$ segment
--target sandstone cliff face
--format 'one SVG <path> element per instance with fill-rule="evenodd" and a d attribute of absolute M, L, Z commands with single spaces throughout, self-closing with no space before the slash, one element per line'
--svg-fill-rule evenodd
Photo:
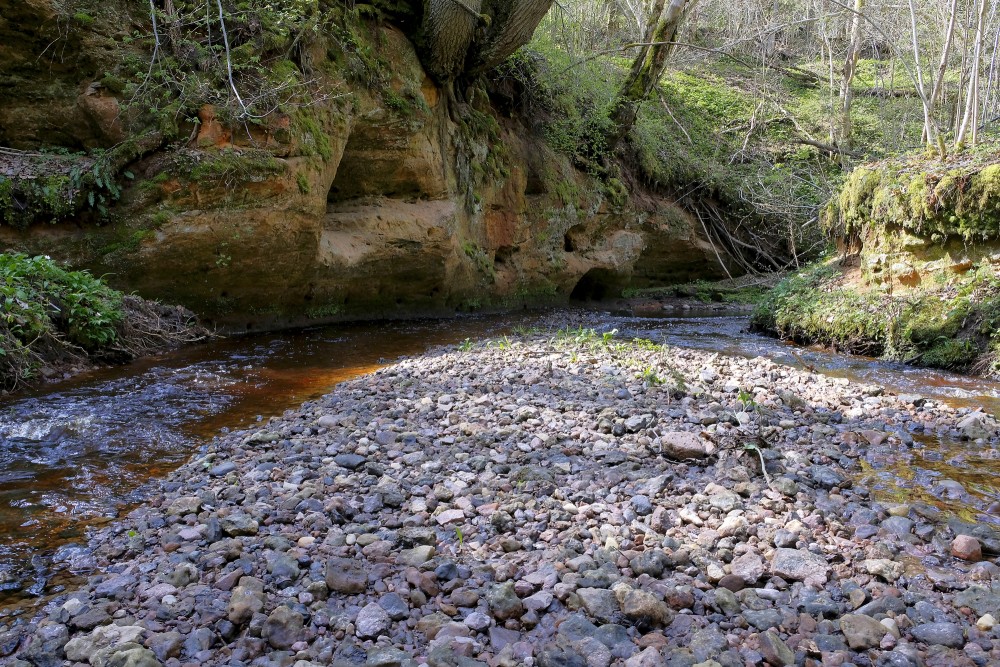
<path fill-rule="evenodd" d="M 544 145 L 523 119 L 501 117 L 486 105 L 472 110 L 464 126 L 452 121 L 442 94 L 423 70 L 412 45 L 399 31 L 381 26 L 378 40 L 391 64 L 391 98 L 348 82 L 320 47 L 312 56 L 327 94 L 311 104 L 268 119 L 265 125 L 225 127 L 206 106 L 187 141 L 159 149 L 128 166 L 135 177 L 104 225 L 80 221 L 33 225 L 24 230 L 0 225 L 0 248 L 52 255 L 111 278 L 114 284 L 148 297 L 185 305 L 228 329 L 256 328 L 323 320 L 392 317 L 504 308 L 615 295 L 622 287 L 717 277 L 722 271 L 710 246 L 696 234 L 690 219 L 670 201 L 639 193 L 612 202 L 599 182 L 578 171 Z M 82 76 L 73 89 L 66 72 L 55 97 L 0 104 L 0 144 L 30 147 L 54 127 L 85 128 L 74 135 L 76 144 L 113 144 L 118 127 L 115 98 Z M 60 110 L 43 123 L 26 120 L 47 108 Z"/>

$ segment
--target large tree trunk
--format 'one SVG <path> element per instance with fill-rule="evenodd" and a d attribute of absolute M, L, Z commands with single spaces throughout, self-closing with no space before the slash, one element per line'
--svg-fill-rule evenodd
<path fill-rule="evenodd" d="M 475 36 L 477 26 L 480 21 L 479 14 L 483 0 L 426 0 L 419 42 L 422 48 L 422 61 L 429 75 L 441 84 L 448 85 L 464 72 L 467 54 Z"/>
<path fill-rule="evenodd" d="M 497 66 L 503 62 L 519 48 L 530 40 L 535 30 L 553 3 L 553 0 L 487 0 L 482 12 L 490 17 L 488 27 L 483 38 L 477 40 L 473 47 L 473 54 L 469 64 L 468 74 L 477 74 Z"/>

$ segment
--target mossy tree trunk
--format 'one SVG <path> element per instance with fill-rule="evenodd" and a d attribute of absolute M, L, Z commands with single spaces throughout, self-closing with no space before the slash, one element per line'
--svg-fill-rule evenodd
<path fill-rule="evenodd" d="M 852 85 L 860 55 L 861 41 L 861 20 L 865 5 L 865 0 L 855 0 L 854 4 L 849 45 L 847 56 L 845 60 L 841 85 L 841 117 L 839 143 L 845 149 L 851 149 L 853 132 L 852 119 L 853 90 Z"/>
<path fill-rule="evenodd" d="M 607 153 L 613 152 L 634 126 L 640 106 L 649 96 L 660 80 L 673 47 L 676 35 L 687 9 L 694 5 L 697 0 L 665 0 L 654 0 L 645 40 L 631 67 L 629 74 L 619 91 L 610 115 L 612 132 L 607 138 Z"/>
<path fill-rule="evenodd" d="M 422 46 L 422 60 L 430 75 L 440 83 L 447 85 L 464 76 L 476 76 L 498 65 L 530 40 L 537 26 L 552 5 L 553 0 L 425 0 L 420 39 Z"/>

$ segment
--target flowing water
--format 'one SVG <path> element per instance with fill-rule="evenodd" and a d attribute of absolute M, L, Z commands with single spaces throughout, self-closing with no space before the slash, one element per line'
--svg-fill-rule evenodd
<path fill-rule="evenodd" d="M 86 528 L 110 520 L 142 500 L 143 483 L 169 473 L 218 432 L 247 426 L 323 394 L 337 383 L 371 371 L 400 356 L 419 353 L 434 345 L 506 334 L 515 326 L 530 326 L 540 316 L 524 315 L 435 321 L 336 326 L 219 341 L 141 361 L 125 367 L 95 371 L 26 395 L 0 400 L 0 596 L 0 606 L 55 591 L 68 582 L 66 570 L 86 570 L 86 551 L 79 548 Z M 655 318 L 609 315 L 600 317 L 602 329 L 618 328 L 620 335 L 728 354 L 767 357 L 789 365 L 809 365 L 829 375 L 880 385 L 900 393 L 914 393 L 958 407 L 981 407 L 991 413 L 1000 412 L 1000 385 L 991 382 L 789 345 L 745 332 L 747 316 L 706 312 Z M 888 496 L 920 489 L 921 498 L 948 509 L 986 517 L 984 508 L 1000 498 L 1000 461 L 959 441 L 921 435 L 904 451 L 871 448 L 867 483 Z M 946 480 L 960 483 L 964 494 L 948 493 L 933 493 Z"/>

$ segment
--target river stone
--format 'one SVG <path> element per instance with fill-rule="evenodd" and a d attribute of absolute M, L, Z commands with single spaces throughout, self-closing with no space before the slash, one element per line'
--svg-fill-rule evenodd
<path fill-rule="evenodd" d="M 158 660 L 153 652 L 148 649 L 137 644 L 124 644 L 112 653 L 105 663 L 105 667 L 163 667 L 163 663 Z"/>
<path fill-rule="evenodd" d="M 631 590 L 626 593 L 621 601 L 621 611 L 628 619 L 641 626 L 650 627 L 669 625 L 673 619 L 673 613 L 667 605 L 650 593 L 640 590 Z"/>
<path fill-rule="evenodd" d="M 236 464 L 230 461 L 226 461 L 211 468 L 209 474 L 213 477 L 224 477 L 230 473 L 237 470 Z"/>
<path fill-rule="evenodd" d="M 349 595 L 354 595 L 362 593 L 368 588 L 368 576 L 361 568 L 361 564 L 356 560 L 345 558 L 331 558 L 327 563 L 325 578 L 326 583 L 329 589 L 336 592 Z"/>
<path fill-rule="evenodd" d="M 887 559 L 869 559 L 864 561 L 862 565 L 868 573 L 882 578 L 891 583 L 899 579 L 904 574 L 904 566 L 900 563 Z"/>
<path fill-rule="evenodd" d="M 420 545 L 410 549 L 406 549 L 399 552 L 396 557 L 397 563 L 404 566 L 417 567 L 430 560 L 434 557 L 436 550 L 434 546 L 424 545 Z"/>
<path fill-rule="evenodd" d="M 279 606 L 272 612 L 264 623 L 261 632 L 261 637 L 267 641 L 274 648 L 280 650 L 288 649 L 302 636 L 304 627 L 304 617 L 286 606 Z"/>
<path fill-rule="evenodd" d="M 659 578 L 667 568 L 669 560 L 665 552 L 659 549 L 652 549 L 642 552 L 631 560 L 629 565 L 635 575 L 647 574 L 654 578 Z"/>
<path fill-rule="evenodd" d="M 775 667 L 787 667 L 795 665 L 795 654 L 780 638 L 774 631 L 769 630 L 759 635 L 761 653 L 769 664 Z"/>
<path fill-rule="evenodd" d="M 257 521 L 245 513 L 239 512 L 227 516 L 220 519 L 220 525 L 223 531 L 231 537 L 256 535 L 259 529 L 259 525 Z"/>
<path fill-rule="evenodd" d="M 881 522 L 880 527 L 890 533 L 901 536 L 906 536 L 911 534 L 915 525 L 913 521 L 907 517 L 903 516 L 891 516 Z"/>
<path fill-rule="evenodd" d="M 398 593 L 391 592 L 382 596 L 378 601 L 379 606 L 381 606 L 392 619 L 397 621 L 406 618 L 409 614 L 409 606 Z"/>
<path fill-rule="evenodd" d="M 628 659 L 625 663 L 625 667 L 661 667 L 665 664 L 661 652 L 656 648 L 651 646 L 646 648 L 641 652 Z"/>
<path fill-rule="evenodd" d="M 355 623 L 357 636 L 362 639 L 369 638 L 374 638 L 386 633 L 391 628 L 392 622 L 387 612 L 378 604 L 373 602 L 362 608 L 358 615 Z"/>
<path fill-rule="evenodd" d="M 613 592 L 607 589 L 601 588 L 580 588 L 576 592 L 580 599 L 584 608 L 590 616 L 602 622 L 611 622 L 618 610 L 618 602 Z"/>
<path fill-rule="evenodd" d="M 983 412 L 974 412 L 962 419 L 956 426 L 964 438 L 971 440 L 982 439 L 988 439 L 996 435 L 996 430 L 995 426 L 987 417 Z"/>
<path fill-rule="evenodd" d="M 912 628 L 911 633 L 917 641 L 931 645 L 941 645 L 953 648 L 959 648 L 965 645 L 964 630 L 960 624 L 944 622 L 923 623 Z"/>
<path fill-rule="evenodd" d="M 757 582 L 766 573 L 765 563 L 758 553 L 748 552 L 733 560 L 731 564 L 731 574 L 737 576 L 747 585 L 751 585 Z"/>
<path fill-rule="evenodd" d="M 228 620 L 238 626 L 250 620 L 253 614 L 263 611 L 265 599 L 263 581 L 253 577 L 243 576 L 233 592 L 228 607 L 227 616 Z"/>
<path fill-rule="evenodd" d="M 61 667 L 65 653 L 64 648 L 69 639 L 69 630 L 65 625 L 44 621 L 36 630 L 29 645 L 19 655 L 39 667 Z"/>
<path fill-rule="evenodd" d="M 878 647 L 882 639 L 888 631 L 886 627 L 877 620 L 869 616 L 861 614 L 852 614 L 841 617 L 840 622 L 841 630 L 847 639 L 849 647 L 856 650 L 865 650 Z"/>
<path fill-rule="evenodd" d="M 955 594 L 954 607 L 968 607 L 974 610 L 980 616 L 991 614 L 996 617 L 1000 615 L 1000 594 L 994 592 L 981 586 L 973 585 L 962 591 Z"/>
<path fill-rule="evenodd" d="M 337 465 L 350 470 L 355 470 L 360 467 L 366 462 L 366 458 L 360 455 L 349 453 L 335 455 L 334 461 Z"/>
<path fill-rule="evenodd" d="M 783 548 L 777 548 L 771 562 L 771 569 L 773 574 L 785 579 L 801 581 L 809 577 L 818 575 L 825 577 L 829 569 L 826 560 L 822 557 L 806 550 Z"/>
<path fill-rule="evenodd" d="M 695 434 L 683 431 L 664 432 L 660 437 L 661 452 L 672 458 L 680 460 L 699 459 L 704 458 L 709 455 L 710 451 L 708 444 Z"/>
<path fill-rule="evenodd" d="M 558 626 L 558 634 L 564 637 L 570 641 L 577 641 L 596 635 L 598 628 L 586 616 L 580 613 L 572 613 L 563 620 Z"/>
<path fill-rule="evenodd" d="M 197 514 L 203 503 L 200 497 L 192 496 L 184 496 L 174 499 L 165 511 L 168 516 L 183 516 L 189 514 Z"/>
<path fill-rule="evenodd" d="M 279 589 L 284 588 L 294 583 L 300 577 L 300 569 L 297 560 L 287 553 L 276 553 L 268 560 L 268 570 L 274 579 L 276 585 Z"/>
<path fill-rule="evenodd" d="M 516 594 L 513 581 L 510 581 L 492 586 L 486 596 L 489 607 L 494 616 L 499 620 L 503 620 L 520 617 L 524 612 L 523 604 Z"/>
<path fill-rule="evenodd" d="M 950 550 L 953 557 L 972 562 L 979 562 L 982 558 L 982 550 L 979 540 L 972 536 L 968 535 L 959 535 L 952 541 Z"/>

